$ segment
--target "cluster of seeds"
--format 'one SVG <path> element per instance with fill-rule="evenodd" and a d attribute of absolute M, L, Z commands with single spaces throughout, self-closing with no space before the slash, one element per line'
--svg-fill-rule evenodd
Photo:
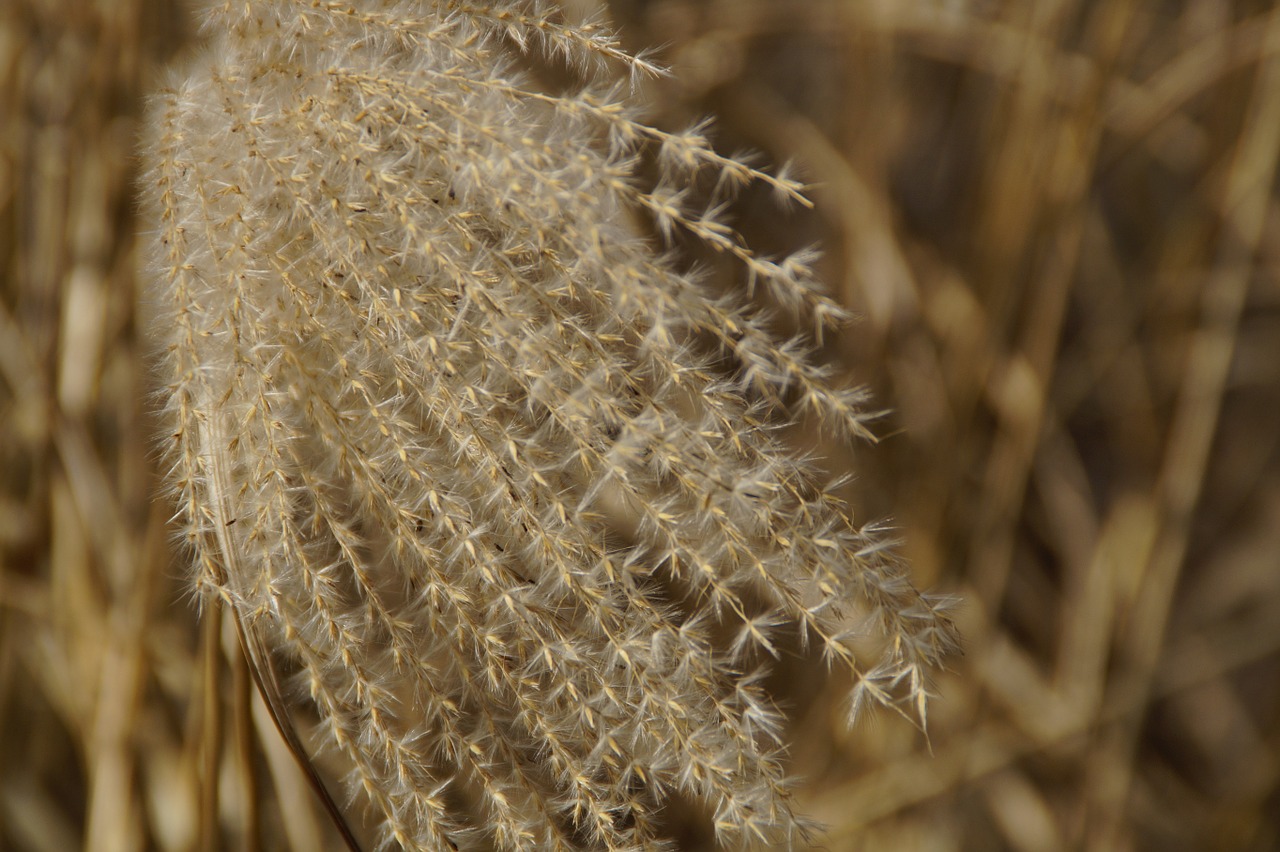
<path fill-rule="evenodd" d="M 806 831 L 789 798 L 778 715 L 760 684 L 784 631 L 795 631 L 853 677 L 855 708 L 870 701 L 923 711 L 926 672 L 954 641 L 941 605 L 917 593 L 874 533 L 859 527 L 778 426 L 806 417 L 848 438 L 866 434 L 859 392 L 834 385 L 810 351 L 842 313 L 814 281 L 807 253 L 773 260 L 754 253 L 722 219 L 720 206 L 696 207 L 687 187 L 707 173 L 727 191 L 756 181 L 801 204 L 797 183 L 714 152 L 700 127 L 674 134 L 643 123 L 627 78 L 658 71 L 623 52 L 605 28 L 569 20 L 550 3 L 423 0 L 231 0 L 206 11 L 207 46 L 151 104 L 147 176 L 157 337 L 162 342 L 171 483 L 203 591 L 234 608 L 259 668 L 294 667 L 388 842 L 409 849 L 666 849 L 659 809 L 673 794 L 706 807 L 721 844 L 789 847 Z M 690 237 L 735 260 L 752 286 L 811 331 L 782 341 L 750 299 L 715 298 L 635 224 L 647 218 L 656 235 Z M 539 87 L 515 68 L 523 54 L 570 61 L 582 84 L 569 92 Z M 646 156 L 660 177 L 645 185 L 636 176 Z"/>

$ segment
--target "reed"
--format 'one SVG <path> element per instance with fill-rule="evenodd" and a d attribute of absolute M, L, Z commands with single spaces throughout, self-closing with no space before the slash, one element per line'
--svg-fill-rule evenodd
<path fill-rule="evenodd" d="M 291 730 L 289 671 L 303 684 L 354 790 L 376 816 L 381 843 L 416 849 L 667 849 L 659 811 L 676 796 L 710 812 L 719 845 L 788 848 L 807 839 L 811 825 L 792 805 L 780 716 L 761 684 L 791 631 L 852 680 L 851 716 L 868 704 L 888 705 L 925 722 L 928 672 L 955 644 L 945 600 L 919 595 L 875 528 L 857 524 L 806 450 L 783 437 L 782 426 L 808 421 L 842 442 L 869 435 L 862 390 L 834 383 L 812 353 L 845 314 L 815 280 L 810 250 L 772 259 L 753 250 L 724 219 L 724 206 L 743 186 L 765 186 L 781 203 L 808 205 L 799 182 L 716 152 L 701 125 L 670 133 L 645 122 L 635 85 L 661 69 L 622 50 L 608 29 L 541 3 L 259 1 L 208 6 L 202 19 L 207 45 L 150 103 L 144 177 L 153 337 L 162 351 L 167 479 L 203 600 L 228 606 L 279 725 Z M 779 336 L 769 315 L 747 298 L 714 294 L 671 250 L 686 239 L 726 258 L 801 334 Z M 527 65 L 561 67 L 568 84 L 539 84 Z"/>
<path fill-rule="evenodd" d="M 716 149 L 763 148 L 772 161 L 799 160 L 815 207 L 779 213 L 766 184 L 746 185 L 726 213 L 755 248 L 821 243 L 816 269 L 857 322 L 827 333 L 821 355 L 834 380 L 866 385 L 887 414 L 875 423 L 879 444 L 820 437 L 811 417 L 776 434 L 821 454 L 823 470 L 857 473 L 841 493 L 859 518 L 891 517 L 915 582 L 956 591 L 965 650 L 935 675 L 927 738 L 894 712 L 848 727 L 849 675 L 802 654 L 790 626 L 774 634 L 781 661 L 759 685 L 781 708 L 794 807 L 828 826 L 813 845 L 824 850 L 1134 850 L 1269 852 L 1279 845 L 1280 518 L 1280 345 L 1274 285 L 1280 233 L 1274 226 L 1280 15 L 1257 0 L 1154 3 L 787 0 L 613 0 L 607 4 L 628 46 L 659 45 L 669 77 L 639 80 L 646 122 L 669 129 L 714 114 Z M 160 0 L 8 0 L 0 3 L 0 848 L 24 852 L 330 851 L 343 847 L 257 696 L 228 607 L 212 601 L 197 618 L 189 550 L 171 547 L 173 502 L 156 497 L 156 367 L 145 343 L 155 325 L 139 318 L 143 233 L 159 222 L 136 203 L 143 97 L 195 36 L 184 5 Z M 373 834 L 338 783 L 351 768 L 318 725 L 297 660 L 275 649 L 269 657 L 288 723 L 367 849 Z M 713 849 L 712 815 L 674 787 L 654 820 L 675 849 Z M 741 263 L 674 230 L 678 256 L 702 263 L 701 289 L 747 300 Z M 505 43 L 544 95 L 572 90 L 580 71 Z M 464 778 L 444 792 L 460 819 L 485 819 L 482 794 Z M 802 322 L 759 287 L 754 298 L 784 338 Z M 609 510 L 605 545 L 620 550 L 629 540 L 626 507 Z M 693 610 L 659 566 L 660 596 L 681 613 Z M 708 642 L 730 649 L 733 620 L 709 621 Z M 637 151 L 642 179 L 656 175 L 652 142 Z M 693 178 L 689 198 L 715 188 L 714 168 Z M 689 344 L 712 352 L 713 333 L 689 329 Z M 715 374 L 733 375 L 727 352 Z"/>

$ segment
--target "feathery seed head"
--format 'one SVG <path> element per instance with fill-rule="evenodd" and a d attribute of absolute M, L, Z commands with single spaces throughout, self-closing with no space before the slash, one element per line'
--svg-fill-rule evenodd
<path fill-rule="evenodd" d="M 794 629 L 855 678 L 854 709 L 869 701 L 923 710 L 924 674 L 955 641 L 942 607 L 917 593 L 871 531 L 857 528 L 776 425 L 806 416 L 847 437 L 867 434 L 860 392 L 833 386 L 805 340 L 777 340 L 751 303 L 710 296 L 632 224 L 644 214 L 664 238 L 688 235 L 737 260 L 746 282 L 809 324 L 812 339 L 844 313 L 815 282 L 810 251 L 773 261 L 755 254 L 712 208 L 700 209 L 687 188 L 695 173 L 710 172 L 726 187 L 759 182 L 802 204 L 799 184 L 715 153 L 702 125 L 674 134 L 643 124 L 627 93 L 628 76 L 657 73 L 597 25 L 571 23 L 542 2 L 229 0 L 206 11 L 208 46 L 151 105 L 147 179 L 154 289 L 164 313 L 154 327 L 164 346 L 171 482 L 203 588 L 233 604 L 260 667 L 286 657 L 305 674 L 311 697 L 391 846 L 456 849 L 481 829 L 497 849 L 664 849 L 657 811 L 673 792 L 705 804 L 723 844 L 787 846 L 805 835 L 782 764 L 779 719 L 752 669 L 779 656 L 778 636 Z M 580 91 L 549 94 L 513 69 L 513 51 L 569 59 L 584 78 Z M 636 176 L 638 157 L 652 154 L 662 177 L 648 190 Z M 867 634 L 881 643 L 880 656 L 862 659 L 853 642 Z"/>

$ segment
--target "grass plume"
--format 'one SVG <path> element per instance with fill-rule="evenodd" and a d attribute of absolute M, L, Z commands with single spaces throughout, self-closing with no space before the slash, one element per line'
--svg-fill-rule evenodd
<path fill-rule="evenodd" d="M 858 526 L 803 451 L 781 438 L 780 425 L 807 418 L 843 440 L 867 434 L 859 390 L 835 385 L 810 354 L 843 313 L 815 281 L 808 251 L 773 259 L 753 251 L 724 220 L 721 201 L 746 184 L 767 185 L 783 202 L 806 203 L 798 183 L 715 153 L 700 126 L 673 134 L 645 124 L 630 91 L 656 67 L 624 52 L 606 28 L 570 20 L 549 3 L 263 2 L 210 5 L 203 20 L 209 44 L 151 104 L 146 177 L 156 335 L 163 344 L 169 481 L 204 596 L 234 609 L 259 666 L 296 668 L 358 795 L 373 807 L 383 842 L 408 848 L 665 849 L 659 809 L 674 794 L 703 804 L 723 845 L 791 846 L 807 834 L 789 794 L 778 715 L 762 686 L 781 629 L 795 629 L 853 683 L 852 707 L 881 703 L 924 717 L 927 672 L 954 643 L 941 602 L 918 594 L 874 531 Z M 640 222 L 667 241 L 687 237 L 728 258 L 806 333 L 783 340 L 750 301 L 712 295 Z M 563 90 L 539 85 L 518 68 L 523 54 L 569 65 L 578 84 Z M 710 205 L 698 206 L 688 188 L 705 174 L 720 186 Z M 657 180 L 641 182 L 640 163 L 652 163 Z"/>

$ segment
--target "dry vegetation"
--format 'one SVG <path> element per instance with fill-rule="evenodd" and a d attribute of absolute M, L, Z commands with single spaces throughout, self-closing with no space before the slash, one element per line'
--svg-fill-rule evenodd
<path fill-rule="evenodd" d="M 887 715 L 845 731 L 842 684 L 799 656 L 772 684 L 791 712 L 803 808 L 830 825 L 829 850 L 1276 849 L 1280 839 L 1280 219 L 1272 213 L 1280 148 L 1280 16 L 1263 3 L 770 0 L 614 2 L 632 47 L 660 43 L 677 76 L 653 92 L 670 127 L 714 111 L 726 149 L 743 144 L 804 163 L 818 209 L 787 217 L 749 194 L 735 214 L 756 245 L 777 250 L 818 238 L 832 292 L 863 318 L 827 351 L 892 410 L 877 446 L 823 446 L 832 468 L 858 472 L 851 495 L 863 517 L 892 516 L 920 584 L 961 594 L 966 652 L 936 684 L 929 739 Z M 12 0 L 0 6 L 0 849 L 336 849 L 334 834 L 257 702 L 228 625 L 196 622 L 185 565 L 170 555 L 167 506 L 155 503 L 150 381 L 137 331 L 132 151 L 141 95 L 188 28 L 165 4 L 148 0 Z M 685 848 L 705 848 L 707 826 L 688 822 Z"/>

